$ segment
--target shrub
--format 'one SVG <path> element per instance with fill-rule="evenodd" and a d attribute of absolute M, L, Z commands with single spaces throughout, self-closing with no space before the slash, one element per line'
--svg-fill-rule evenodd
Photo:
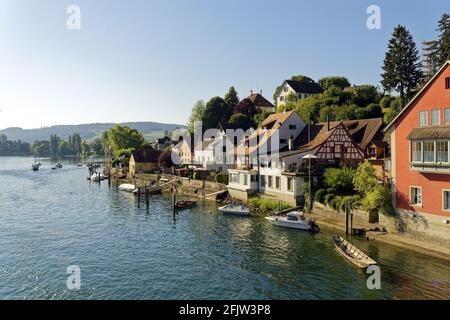
<path fill-rule="evenodd" d="M 360 206 L 361 202 L 361 197 L 358 195 L 354 195 L 352 196 L 346 196 L 342 198 L 339 205 L 339 209 L 343 211 L 344 211 L 346 207 L 349 207 L 350 210 L 353 210 Z"/>
<path fill-rule="evenodd" d="M 253 198 L 249 199 L 249 204 L 253 207 L 261 209 L 263 211 L 268 212 L 272 212 L 280 210 L 284 210 L 290 208 L 291 208 L 291 206 L 285 202 L 281 202 L 281 207 L 279 201 L 273 200 L 272 199 L 255 197 L 256 198 Z"/>
<path fill-rule="evenodd" d="M 327 188 L 326 191 L 327 194 L 335 194 L 336 193 L 336 189 L 332 188 Z"/>
<path fill-rule="evenodd" d="M 334 198 L 332 199 L 331 199 L 327 205 L 331 208 L 336 209 L 336 199 Z"/>
<path fill-rule="evenodd" d="M 363 208 L 368 212 L 375 210 L 377 210 L 385 215 L 394 215 L 394 209 L 392 205 L 391 192 L 389 188 L 385 185 L 379 184 L 373 190 L 366 193 L 365 197 L 362 203 Z"/>
<path fill-rule="evenodd" d="M 224 184 L 228 184 L 229 176 L 225 174 L 217 174 L 215 177 L 215 181 L 218 183 Z"/>
<path fill-rule="evenodd" d="M 335 195 L 333 194 L 329 194 L 325 195 L 324 201 L 327 206 L 330 206 L 330 201 L 334 199 L 335 197 Z"/>
<path fill-rule="evenodd" d="M 370 164 L 368 160 L 366 160 L 361 164 L 359 165 L 354 176 L 353 181 L 354 189 L 361 193 L 365 194 L 370 191 L 373 190 L 378 183 L 378 180 L 375 173 L 375 168 Z"/>
<path fill-rule="evenodd" d="M 322 203 L 324 202 L 324 198 L 327 193 L 327 190 L 323 189 L 319 189 L 315 194 L 315 201 Z"/>
<path fill-rule="evenodd" d="M 353 193 L 353 178 L 356 171 L 350 168 L 330 168 L 325 171 L 324 177 L 325 183 L 327 186 L 339 191 L 340 194 L 349 194 Z"/>

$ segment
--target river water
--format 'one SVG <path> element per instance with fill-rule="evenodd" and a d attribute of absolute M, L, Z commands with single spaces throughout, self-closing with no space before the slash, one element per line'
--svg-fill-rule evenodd
<path fill-rule="evenodd" d="M 52 172 L 50 160 L 40 160 L 43 164 L 39 172 L 31 172 L 31 158 L 0 157 L 0 299 L 437 299 L 450 298 L 450 268 L 448 262 L 436 259 L 387 245 L 356 239 L 351 240 L 378 262 L 381 269 L 381 290 L 368 290 L 366 282 L 368 275 L 352 266 L 336 253 L 331 238 L 333 231 L 324 229 L 317 235 L 276 227 L 259 218 L 242 218 L 219 215 L 214 204 L 206 204 L 181 212 L 175 221 L 172 216 L 170 200 L 159 195 L 151 196 L 149 209 L 144 204 L 138 208 L 134 196 L 120 192 L 104 183 L 99 186 L 86 180 L 88 173 L 86 167 L 78 167 L 70 161 L 63 161 L 64 168 Z M 68 266 L 77 266 L 80 270 L 80 290 L 71 290 L 67 288 Z"/>

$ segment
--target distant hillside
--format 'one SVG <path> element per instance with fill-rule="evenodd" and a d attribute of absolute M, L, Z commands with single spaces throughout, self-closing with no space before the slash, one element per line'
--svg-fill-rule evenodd
<path fill-rule="evenodd" d="M 3 134 L 7 136 L 8 140 L 19 140 L 31 143 L 37 140 L 48 140 L 51 134 L 55 134 L 63 139 L 67 140 L 69 135 L 76 133 L 79 133 L 82 139 L 89 140 L 99 136 L 102 132 L 107 130 L 115 125 L 114 123 L 94 123 L 92 124 L 68 125 L 60 125 L 35 129 L 25 129 L 14 127 L 0 130 L 0 134 Z M 165 130 L 171 131 L 177 128 L 185 129 L 187 126 L 182 125 L 157 123 L 155 122 L 127 122 L 120 125 L 126 125 L 139 131 L 148 139 L 158 138 L 163 136 Z"/>

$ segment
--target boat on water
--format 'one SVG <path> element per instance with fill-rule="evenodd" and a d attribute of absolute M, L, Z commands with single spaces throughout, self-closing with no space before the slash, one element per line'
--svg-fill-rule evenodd
<path fill-rule="evenodd" d="M 91 175 L 90 180 L 91 181 L 95 182 L 102 181 L 108 178 L 107 176 L 101 173 L 100 174 L 95 172 Z"/>
<path fill-rule="evenodd" d="M 175 203 L 175 209 L 184 209 L 195 206 L 197 203 L 197 201 L 183 200 Z"/>
<path fill-rule="evenodd" d="M 333 241 L 335 245 L 337 251 L 349 261 L 355 265 L 362 269 L 369 267 L 371 265 L 375 265 L 378 263 L 372 259 L 366 254 L 343 238 L 338 236 L 333 236 Z"/>
<path fill-rule="evenodd" d="M 82 167 L 84 165 L 82 163 L 78 163 L 77 166 L 78 167 Z"/>
<path fill-rule="evenodd" d="M 64 166 L 60 163 L 57 163 L 55 166 L 55 168 L 61 168 Z"/>
<path fill-rule="evenodd" d="M 304 213 L 297 211 L 289 212 L 286 217 L 270 216 L 266 218 L 269 222 L 277 226 L 298 229 L 302 230 L 315 232 L 319 232 L 320 230 L 319 226 L 315 222 L 314 220 L 310 219 L 306 219 Z"/>
<path fill-rule="evenodd" d="M 243 204 L 229 204 L 221 207 L 219 207 L 219 211 L 224 214 L 237 215 L 244 216 L 248 216 L 250 215 L 250 211 L 249 207 Z"/>
<path fill-rule="evenodd" d="M 34 171 L 38 171 L 40 166 L 36 164 L 32 164 L 32 170 Z"/>
<path fill-rule="evenodd" d="M 136 190 L 136 186 L 133 184 L 121 184 L 118 188 L 118 190 L 132 193 L 133 192 Z"/>

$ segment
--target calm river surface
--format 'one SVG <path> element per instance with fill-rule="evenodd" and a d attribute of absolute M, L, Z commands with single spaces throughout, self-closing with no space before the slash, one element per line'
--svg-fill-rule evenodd
<path fill-rule="evenodd" d="M 172 217 L 170 200 L 159 196 L 151 196 L 149 209 L 136 207 L 134 196 L 119 192 L 104 183 L 100 186 L 91 184 L 86 180 L 87 170 L 65 160 L 63 169 L 52 172 L 50 160 L 39 160 L 44 164 L 39 172 L 31 172 L 32 158 L 0 157 L 0 299 L 381 299 L 450 299 L 450 268 L 447 262 L 382 244 L 354 239 L 353 241 L 380 263 L 382 289 L 370 291 L 366 286 L 366 275 L 349 264 L 335 252 L 331 239 L 332 231 L 324 229 L 317 235 L 275 227 L 258 218 L 229 217 L 218 214 L 212 204 L 181 212 L 175 222 Z M 81 290 L 69 290 L 66 285 L 67 269 L 71 264 L 81 268 Z"/>

